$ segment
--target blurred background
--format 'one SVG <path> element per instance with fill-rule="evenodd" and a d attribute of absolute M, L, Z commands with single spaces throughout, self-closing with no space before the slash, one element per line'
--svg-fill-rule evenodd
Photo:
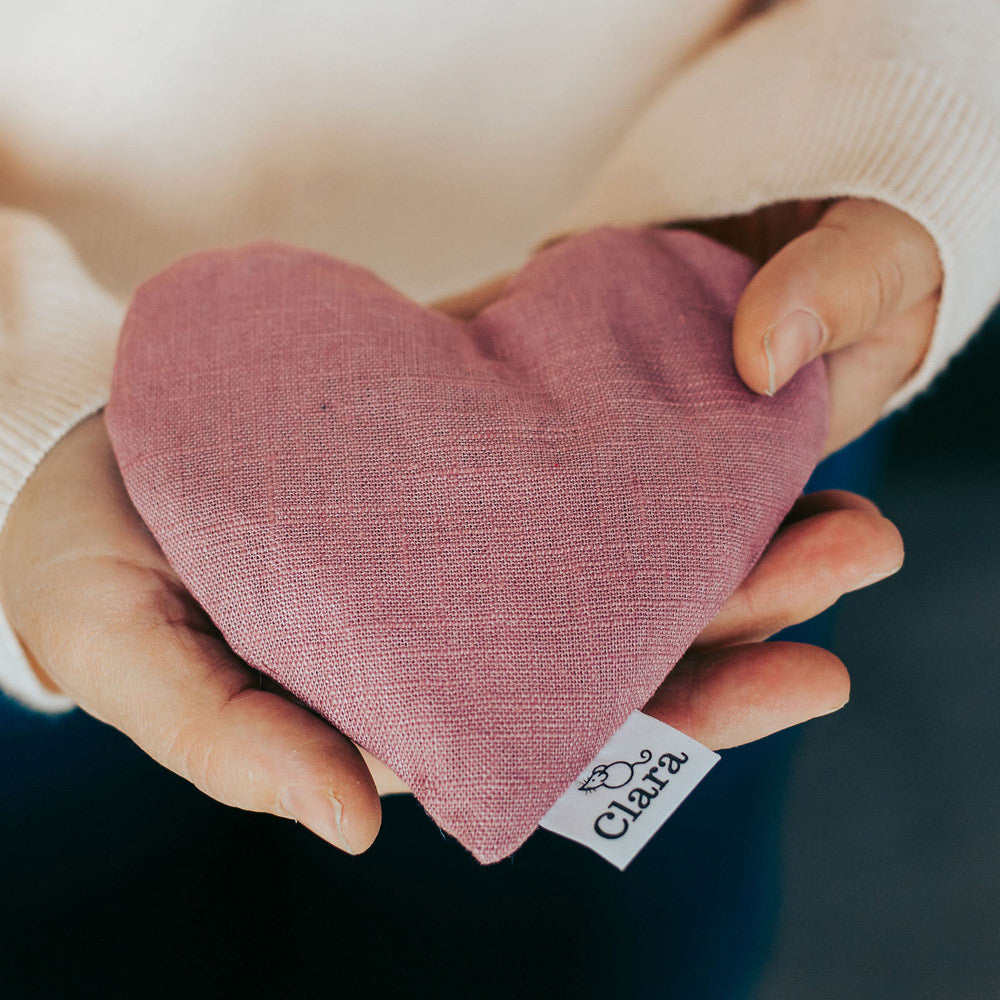
<path fill-rule="evenodd" d="M 846 710 L 729 754 L 633 865 L 629 898 L 612 868 L 571 844 L 557 864 L 531 840 L 509 863 L 475 871 L 461 849 L 441 857 L 439 833 L 405 796 L 387 800 L 384 829 L 373 849 L 360 859 L 345 859 L 307 832 L 273 817 L 246 814 L 215 804 L 146 758 L 126 738 L 79 712 L 49 720 L 0 700 L 0 990 L 2 998 L 237 996 L 436 996 L 446 983 L 454 996 L 609 996 L 587 956 L 617 954 L 646 962 L 664 997 L 696 995 L 654 947 L 667 936 L 716 976 L 713 997 L 979 1000 L 1000 995 L 1000 776 L 996 767 L 1000 694 L 1000 406 L 1000 313 L 926 395 L 859 446 L 880 468 L 870 492 L 905 536 L 907 561 L 896 577 L 845 599 L 818 627 L 852 672 L 854 694 Z M 644 872 L 672 864 L 689 879 L 675 887 L 669 928 L 621 920 L 621 941 L 599 923 L 586 942 L 560 939 L 560 916 L 590 893 L 613 907 L 641 906 Z M 488 946 L 495 929 L 514 930 L 525 943 L 520 953 L 494 957 L 490 979 L 478 978 L 463 934 Z M 759 840 L 744 867 L 722 866 L 719 845 L 740 836 Z M 400 968 L 409 988 L 388 995 L 379 989 L 390 966 Z M 394 881 L 385 860 L 405 856 L 408 878 Z M 717 956 L 697 952 L 708 941 L 738 970 L 727 977 Z M 524 886 L 544 884 L 526 913 Z M 543 951 L 559 960 L 536 970 L 532 958 Z M 700 849 L 679 859 L 673 845 L 693 843 Z M 793 750 L 784 795 L 774 796 Z M 705 900 L 712 901 L 701 924 L 692 917 Z M 768 783 L 751 776 L 771 769 L 780 777 Z"/>
<path fill-rule="evenodd" d="M 900 529 L 907 549 L 904 567 L 895 577 L 842 600 L 833 619 L 831 645 L 852 671 L 852 698 L 846 710 L 803 726 L 784 808 L 782 902 L 778 938 L 759 999 L 873 997 L 976 999 L 1000 996 L 1000 524 L 1000 310 L 934 386 L 886 426 L 887 452 L 873 497 Z"/>

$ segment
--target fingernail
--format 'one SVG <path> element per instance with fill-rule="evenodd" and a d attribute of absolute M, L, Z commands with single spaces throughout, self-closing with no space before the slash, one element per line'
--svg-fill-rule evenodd
<path fill-rule="evenodd" d="M 849 702 L 849 698 L 848 700 L 829 709 L 823 712 L 819 717 L 827 715 L 832 714 L 843 709 Z"/>
<path fill-rule="evenodd" d="M 818 353 L 823 339 L 823 331 L 818 319 L 812 313 L 802 310 L 796 310 L 767 330 L 762 341 L 768 367 L 768 394 L 772 395 L 794 375 L 804 364 Z"/>
<path fill-rule="evenodd" d="M 897 573 L 903 567 L 902 563 L 887 571 L 881 571 L 873 573 L 868 576 L 860 583 L 856 589 L 860 589 L 871 585 L 879 581 L 887 578 Z"/>
<path fill-rule="evenodd" d="M 320 790 L 302 787 L 290 787 L 283 791 L 279 799 L 279 806 L 289 817 L 298 821 L 325 840 L 350 854 L 357 853 L 347 840 L 342 827 L 342 804 L 331 795 Z"/>

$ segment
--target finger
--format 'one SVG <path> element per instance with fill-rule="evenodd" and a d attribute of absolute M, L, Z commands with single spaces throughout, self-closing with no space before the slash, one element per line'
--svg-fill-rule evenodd
<path fill-rule="evenodd" d="M 833 605 L 843 594 L 869 585 L 898 571 L 903 562 L 903 544 L 897 528 L 866 501 L 852 495 L 831 491 L 808 502 L 817 512 L 785 522 L 753 569 L 696 641 L 695 647 L 731 645 L 762 640 L 789 626 L 805 621 Z"/>
<path fill-rule="evenodd" d="M 861 342 L 831 353 L 825 356 L 830 398 L 828 437 L 823 454 L 830 454 L 857 437 L 876 423 L 882 415 L 889 400 L 914 372 L 922 360 L 925 344 L 929 341 L 936 317 L 937 296 L 921 302 L 902 315 L 894 317 Z"/>
<path fill-rule="evenodd" d="M 853 492 L 837 489 L 828 489 L 800 495 L 783 521 L 784 526 L 824 512 L 851 509 L 880 515 L 879 509 L 873 501 Z"/>
<path fill-rule="evenodd" d="M 79 426 L 59 447 L 65 458 L 25 487 L 35 517 L 49 526 L 45 535 L 7 536 L 8 560 L 20 569 L 17 588 L 7 606 L 19 638 L 59 686 L 88 712 L 126 733 L 151 756 L 221 802 L 241 808 L 295 817 L 324 838 L 355 853 L 373 841 L 380 821 L 380 805 L 370 774 L 352 743 L 313 713 L 259 684 L 258 675 L 233 655 L 169 569 L 127 499 L 100 419 Z"/>
<path fill-rule="evenodd" d="M 410 787 L 381 760 L 359 745 L 355 744 L 373 780 L 379 796 L 391 794 L 411 793 Z M 258 683 L 260 688 L 280 694 L 286 699 L 307 709 L 306 703 L 285 689 L 266 674 L 258 674 Z"/>
<path fill-rule="evenodd" d="M 942 271 L 934 240 L 918 222 L 894 207 L 872 200 L 845 199 L 831 206 L 816 226 L 784 247 L 757 273 L 743 294 L 734 322 L 734 355 L 737 368 L 747 386 L 757 392 L 773 394 L 812 358 L 857 342 L 873 329 L 935 294 L 942 282 Z"/>
<path fill-rule="evenodd" d="M 376 836 L 381 810 L 371 775 L 353 744 L 312 712 L 259 685 L 257 674 L 238 660 L 218 637 L 191 628 L 184 596 L 153 593 L 143 571 L 115 568 L 113 582 L 87 569 L 89 589 L 109 596 L 80 606 L 62 600 L 64 634 L 87 638 L 69 664 L 65 641 L 37 653 L 45 663 L 63 661 L 58 673 L 63 688 L 88 711 L 127 734 L 153 758 L 222 803 L 249 810 L 267 812 L 296 819 L 334 845 L 353 854 L 368 848 Z M 110 596 L 125 587 L 144 596 L 124 614 L 112 610 Z M 76 575 L 69 567 L 67 583 Z"/>
<path fill-rule="evenodd" d="M 846 668 L 836 656 L 817 647 L 787 642 L 769 642 L 689 653 L 680 662 L 642 710 L 681 731 L 714 750 L 741 745 L 843 707 L 849 698 L 850 683 Z"/>
<path fill-rule="evenodd" d="M 363 748 L 359 748 L 362 757 L 374 781 L 380 796 L 394 794 L 412 794 L 411 788 L 382 761 Z"/>
<path fill-rule="evenodd" d="M 88 712 L 127 734 L 153 758 L 225 805 L 295 818 L 327 841 L 353 854 L 365 850 L 375 838 L 380 820 L 379 800 L 370 774 L 354 745 L 315 714 L 258 685 L 257 674 L 238 660 L 218 637 L 196 630 L 185 596 L 160 590 L 144 570 L 117 566 L 110 572 L 72 566 L 64 567 L 64 586 L 90 594 L 88 601 L 74 601 L 66 591 L 53 594 L 63 612 L 60 631 L 33 648 L 40 661 L 52 665 L 62 688 Z"/>

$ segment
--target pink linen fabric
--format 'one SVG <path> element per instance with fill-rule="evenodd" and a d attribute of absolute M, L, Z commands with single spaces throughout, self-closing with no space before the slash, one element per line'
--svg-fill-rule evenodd
<path fill-rule="evenodd" d="M 241 658 L 272 677 L 402 776 L 433 819 L 485 864 L 511 854 L 632 710 L 642 706 L 756 561 L 818 461 L 826 431 L 826 385 L 822 363 L 812 363 L 773 398 L 755 396 L 742 385 L 732 364 L 731 323 L 737 301 L 754 268 L 744 257 L 699 235 L 678 230 L 603 228 L 572 237 L 533 256 L 504 296 L 467 323 L 418 306 L 362 267 L 273 240 L 197 253 L 174 263 L 137 288 L 122 329 L 107 422 L 128 492 L 171 564 Z"/>

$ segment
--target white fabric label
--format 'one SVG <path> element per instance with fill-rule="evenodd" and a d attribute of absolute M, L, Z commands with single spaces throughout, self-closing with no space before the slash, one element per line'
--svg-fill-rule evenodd
<path fill-rule="evenodd" d="M 639 711 L 634 711 L 609 740 L 590 765 L 542 818 L 540 826 L 587 846 L 621 870 L 627 866 L 719 759 L 719 755 L 666 724 Z"/>

